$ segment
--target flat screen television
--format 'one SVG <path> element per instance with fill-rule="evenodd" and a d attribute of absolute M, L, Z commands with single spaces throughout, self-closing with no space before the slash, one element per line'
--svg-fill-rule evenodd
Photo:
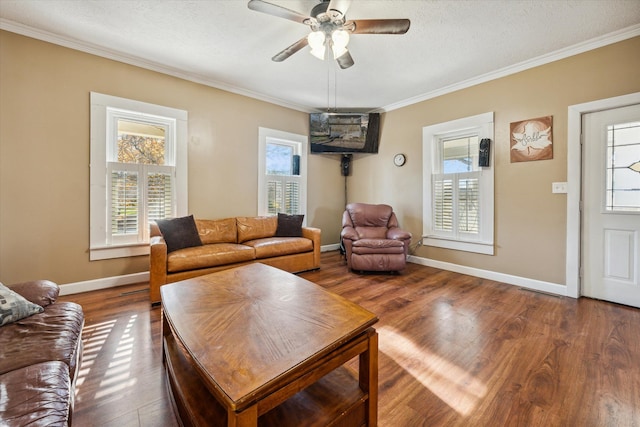
<path fill-rule="evenodd" d="M 380 133 L 380 113 L 370 113 L 366 114 L 356 113 L 310 113 L 310 133 L 311 153 L 335 153 L 339 154 L 356 153 L 377 153 L 378 149 Z"/>

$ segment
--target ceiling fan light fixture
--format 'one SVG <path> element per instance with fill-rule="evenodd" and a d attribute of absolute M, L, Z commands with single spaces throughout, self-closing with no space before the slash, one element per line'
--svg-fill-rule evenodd
<path fill-rule="evenodd" d="M 311 54 L 321 60 L 324 60 L 326 48 L 325 47 L 325 36 L 324 32 L 320 31 L 313 31 L 308 35 L 307 40 L 309 45 L 311 49 Z"/>
<path fill-rule="evenodd" d="M 333 31 L 331 38 L 332 38 L 332 48 L 334 56 L 334 59 L 336 59 L 344 54 L 348 51 L 347 47 L 346 47 L 349 41 L 349 34 L 347 31 L 340 29 Z"/>

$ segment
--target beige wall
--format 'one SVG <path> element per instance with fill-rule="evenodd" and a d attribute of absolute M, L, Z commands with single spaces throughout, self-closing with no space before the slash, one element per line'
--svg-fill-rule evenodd
<path fill-rule="evenodd" d="M 495 153 L 495 257 L 436 248 L 420 247 L 416 252 L 416 256 L 565 285 L 566 194 L 551 194 L 551 182 L 567 181 L 567 106 L 640 91 L 640 37 L 612 45 L 390 112 L 385 115 L 379 155 L 355 158 L 348 190 L 350 201 L 381 202 L 391 204 L 398 212 L 401 225 L 412 231 L 415 243 L 422 233 L 422 127 L 491 111 L 495 113 L 495 140 L 492 148 Z M 553 160 L 511 164 L 509 154 L 509 125 L 512 121 L 553 115 Z M 399 151 L 408 155 L 407 163 L 403 168 L 392 167 L 392 156 Z"/>
<path fill-rule="evenodd" d="M 89 233 L 89 128 L 90 122 L 89 95 L 91 91 L 187 110 L 189 115 L 189 212 L 200 218 L 218 218 L 241 215 L 255 215 L 257 211 L 257 178 L 258 126 L 306 135 L 308 131 L 308 115 L 304 113 L 32 39 L 7 32 L 0 32 L 0 281 L 7 283 L 38 278 L 47 278 L 63 284 L 148 271 L 148 257 L 140 257 L 90 262 L 88 253 Z M 332 219 L 341 215 L 344 203 L 343 183 L 337 159 L 321 156 L 309 156 L 308 224 L 328 230 L 334 228 L 328 243 L 337 241 L 338 226 Z"/>
<path fill-rule="evenodd" d="M 89 222 L 89 91 L 97 92 L 184 109 L 189 112 L 189 212 L 198 217 L 216 218 L 257 213 L 257 138 L 259 126 L 303 134 L 308 132 L 307 114 L 10 33 L 0 31 L 0 281 L 7 283 L 44 277 L 63 284 L 146 271 L 148 267 L 147 257 L 90 262 L 88 254 Z M 491 257 L 432 248 L 419 248 L 415 255 L 555 283 L 564 284 L 566 195 L 551 194 L 551 181 L 566 181 L 566 126 L 568 105 L 640 91 L 640 37 L 384 114 L 379 155 L 356 155 L 348 182 L 348 201 L 389 203 L 397 210 L 401 224 L 419 238 L 422 228 L 422 126 L 491 111 L 495 111 L 496 255 Z M 309 156 L 308 223 L 323 230 L 323 245 L 338 243 L 344 202 L 344 178 L 340 176 L 339 156 Z M 509 160 L 508 127 L 510 122 L 547 115 L 554 115 L 554 160 L 511 164 Z M 399 151 L 407 154 L 409 160 L 403 168 L 393 167 L 392 156 Z"/>

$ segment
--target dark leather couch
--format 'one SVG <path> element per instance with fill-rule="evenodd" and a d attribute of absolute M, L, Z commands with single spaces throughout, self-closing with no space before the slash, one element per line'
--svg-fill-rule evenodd
<path fill-rule="evenodd" d="M 347 262 L 348 268 L 352 270 L 363 271 L 397 271 L 405 269 L 409 246 L 412 234 L 399 228 L 398 220 L 391 206 L 383 204 L 350 203 L 343 214 L 341 236 Z"/>
<path fill-rule="evenodd" d="M 56 302 L 59 295 L 59 286 L 51 281 L 41 280 L 12 285 L 8 287 L 30 301 L 43 307 L 45 311 L 0 327 L 0 426 L 71 426 L 75 383 L 81 360 L 82 346 L 81 334 L 84 323 L 84 315 L 80 305 L 70 302 Z"/>

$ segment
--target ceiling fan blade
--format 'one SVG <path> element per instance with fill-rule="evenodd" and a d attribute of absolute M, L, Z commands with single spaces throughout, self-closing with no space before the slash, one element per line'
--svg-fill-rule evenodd
<path fill-rule="evenodd" d="M 301 23 L 305 24 L 309 17 L 301 14 L 295 11 L 285 8 L 281 6 L 266 2 L 262 0 L 250 0 L 248 3 L 248 8 L 252 10 L 268 14 Z"/>
<path fill-rule="evenodd" d="M 327 13 L 329 13 L 333 11 L 337 11 L 338 12 L 344 17 L 346 14 L 351 2 L 351 0 L 331 0 L 327 8 Z"/>
<path fill-rule="evenodd" d="M 308 45 L 307 36 L 298 41 L 283 50 L 274 56 L 273 56 L 272 60 L 276 62 L 281 62 L 288 58 L 295 53 Z"/>
<path fill-rule="evenodd" d="M 346 69 L 354 65 L 354 61 L 352 57 L 349 52 L 349 50 L 339 57 L 336 60 L 341 69 Z"/>
<path fill-rule="evenodd" d="M 405 34 L 408 30 L 410 26 L 410 19 L 365 19 L 363 20 L 353 20 L 349 21 L 344 25 L 347 27 L 354 26 L 352 33 L 357 34 Z"/>

